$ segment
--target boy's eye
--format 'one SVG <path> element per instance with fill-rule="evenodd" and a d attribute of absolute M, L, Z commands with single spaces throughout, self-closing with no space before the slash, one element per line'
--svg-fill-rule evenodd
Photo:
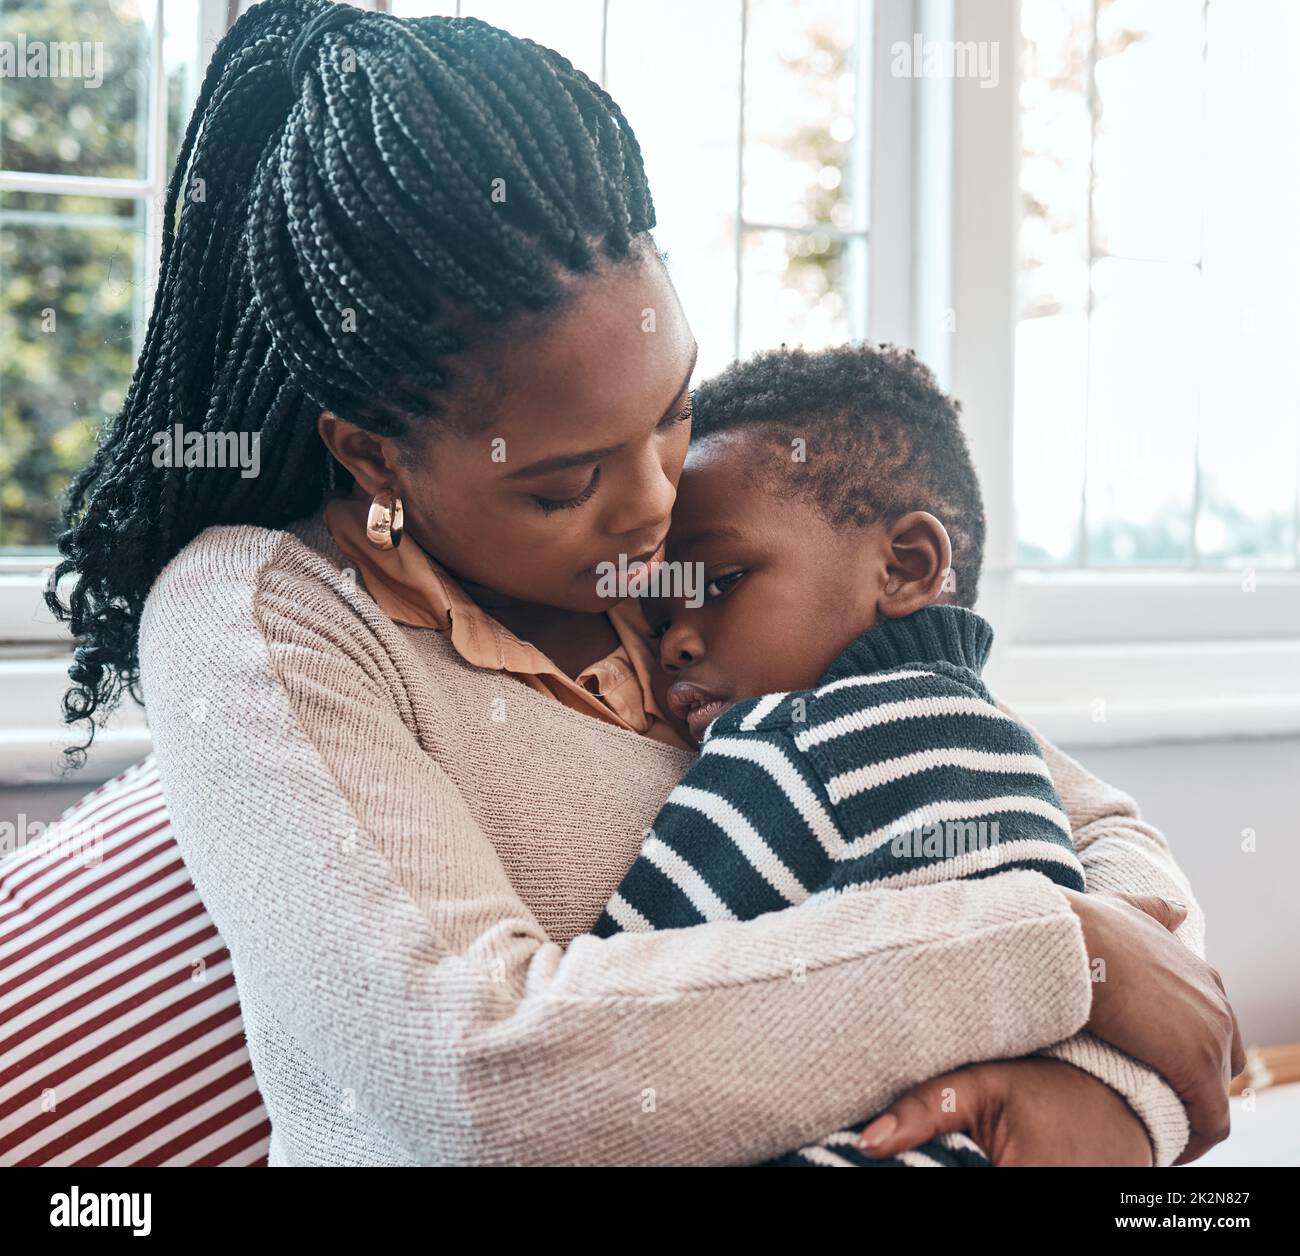
<path fill-rule="evenodd" d="M 594 468 L 589 482 L 586 488 L 577 496 L 565 499 L 552 499 L 539 496 L 535 497 L 536 504 L 547 514 L 557 510 L 577 508 L 589 500 L 594 493 L 600 477 L 600 469 L 599 465 Z"/>
<path fill-rule="evenodd" d="M 708 582 L 705 587 L 704 592 L 706 598 L 717 599 L 726 596 L 739 582 L 746 572 L 742 569 L 719 576 Z"/>

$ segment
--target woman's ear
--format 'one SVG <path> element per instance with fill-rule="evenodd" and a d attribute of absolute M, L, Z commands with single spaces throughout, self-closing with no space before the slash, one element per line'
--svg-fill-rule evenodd
<path fill-rule="evenodd" d="M 400 463 L 398 450 L 390 438 L 370 432 L 326 410 L 318 418 L 318 431 L 322 441 L 338 463 L 347 469 L 362 492 L 371 497 L 381 493 L 395 491 Z"/>
<path fill-rule="evenodd" d="M 928 512 L 916 511 L 900 517 L 888 530 L 885 581 L 878 602 L 879 614 L 892 618 L 901 618 L 936 603 L 941 596 L 952 562 L 952 546 L 946 530 L 938 518 Z"/>

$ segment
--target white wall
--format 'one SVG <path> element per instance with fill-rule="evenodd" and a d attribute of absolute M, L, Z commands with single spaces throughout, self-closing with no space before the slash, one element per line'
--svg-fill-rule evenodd
<path fill-rule="evenodd" d="M 1066 749 L 1098 776 L 1136 797 L 1144 817 L 1164 832 L 1207 914 L 1207 957 L 1219 969 L 1249 1046 L 1300 1041 L 1300 911 L 1295 900 L 1300 887 L 1300 739 L 1279 738 L 1108 748 Z M 1243 831 L 1254 830 L 1256 852 L 1243 853 Z"/>

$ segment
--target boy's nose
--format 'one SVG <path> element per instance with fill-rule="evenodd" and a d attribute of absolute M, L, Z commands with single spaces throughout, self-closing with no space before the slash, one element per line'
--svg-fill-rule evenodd
<path fill-rule="evenodd" d="M 667 671 L 675 673 L 684 667 L 688 667 L 692 664 L 693 660 L 688 651 L 683 650 L 676 652 L 676 657 L 671 657 L 665 652 L 661 659 L 662 664 Z"/>
<path fill-rule="evenodd" d="M 661 645 L 660 656 L 661 664 L 670 674 L 697 664 L 704 655 L 703 643 L 698 634 L 693 631 L 688 624 L 674 623 L 666 632 Z"/>

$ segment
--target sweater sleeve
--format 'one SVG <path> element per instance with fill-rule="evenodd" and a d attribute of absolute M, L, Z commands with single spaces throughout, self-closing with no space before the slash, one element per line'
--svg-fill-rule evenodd
<path fill-rule="evenodd" d="M 1024 1054 L 1076 1032 L 1087 1020 L 1091 995 L 1081 928 L 1061 893 L 1033 872 L 898 892 L 852 893 L 748 922 L 715 922 L 680 931 L 576 938 L 566 949 L 549 939 L 513 889 L 494 849 L 423 737 L 391 655 L 335 570 L 287 536 L 258 529 L 213 529 L 160 576 L 142 619 L 142 667 L 156 750 L 184 859 L 235 963 L 242 998 L 270 1011 L 293 1047 L 258 1071 L 271 1114 L 308 1102 L 301 1075 L 287 1065 L 303 1058 L 391 1142 L 422 1164 L 712 1164 L 757 1161 L 878 1110 L 909 1085 L 967 1061 Z"/>
<path fill-rule="evenodd" d="M 1204 915 L 1161 832 L 1141 820 L 1134 799 L 1097 778 L 1030 727 L 1041 748 L 1072 826 L 1075 848 L 1085 869 L 1089 892 L 1153 894 L 1185 903 L 1188 917 L 1174 935 L 1203 959 L 1204 955 Z M 1148 1130 L 1156 1166 L 1170 1166 L 1185 1148 L 1190 1131 L 1183 1102 L 1158 1072 L 1086 1031 L 1081 1031 L 1068 1040 L 1038 1052 L 1070 1063 L 1098 1078 L 1122 1095 Z"/>

